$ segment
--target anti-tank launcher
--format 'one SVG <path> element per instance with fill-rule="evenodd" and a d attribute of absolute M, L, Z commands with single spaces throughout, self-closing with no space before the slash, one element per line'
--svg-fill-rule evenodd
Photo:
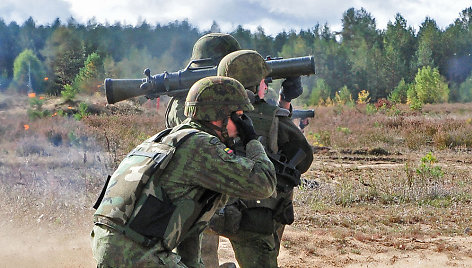
<path fill-rule="evenodd" d="M 104 82 L 107 99 L 108 104 L 113 104 L 120 101 L 139 96 L 145 96 L 152 99 L 163 95 L 167 95 L 171 96 L 182 93 L 187 92 L 194 83 L 204 77 L 213 76 L 217 75 L 217 66 L 213 66 L 191 67 L 195 62 L 202 66 L 211 59 L 199 59 L 190 62 L 185 69 L 174 72 L 165 72 L 153 75 L 148 68 L 144 72 L 146 77 L 141 79 L 116 79 L 106 78 Z M 270 66 L 272 71 L 267 77 L 268 81 L 296 76 L 315 74 L 315 63 L 313 55 L 312 56 L 299 57 L 284 59 L 267 57 L 265 62 Z"/>

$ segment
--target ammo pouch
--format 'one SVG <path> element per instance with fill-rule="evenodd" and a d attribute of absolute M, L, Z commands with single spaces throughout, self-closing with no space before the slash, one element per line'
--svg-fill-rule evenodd
<path fill-rule="evenodd" d="M 105 225 L 118 231 L 134 241 L 145 246 L 150 246 L 163 237 L 170 219 L 175 209 L 175 205 L 171 202 L 162 188 L 158 186 L 159 177 L 171 159 L 177 147 L 198 131 L 194 129 L 184 129 L 171 133 L 171 129 L 166 129 L 142 143 L 126 156 L 105 186 L 106 190 L 97 201 L 98 209 L 94 215 L 95 223 Z"/>
<path fill-rule="evenodd" d="M 158 198 L 152 195 L 148 195 L 142 206 L 139 210 L 135 217 L 129 222 L 129 227 L 139 233 L 147 237 L 158 238 L 163 238 L 170 218 L 176 207 L 167 197 L 164 192 L 164 197 L 162 201 Z"/>
<path fill-rule="evenodd" d="M 273 217 L 273 213 L 272 209 L 263 207 L 254 207 L 252 208 L 248 208 L 243 210 L 241 222 L 240 226 L 240 230 L 248 231 L 263 234 L 273 234 L 275 230 L 274 222 Z"/>
<path fill-rule="evenodd" d="M 226 206 L 215 212 L 211 219 L 209 223 L 209 228 L 219 235 L 228 236 L 236 233 L 239 229 L 241 221 L 242 215 L 241 209 L 239 204 L 236 202 Z"/>
<path fill-rule="evenodd" d="M 284 199 L 280 205 L 274 213 L 274 220 L 284 225 L 289 225 L 293 223 L 294 221 L 294 210 L 292 201 L 288 199 Z"/>
<path fill-rule="evenodd" d="M 258 200 L 239 200 L 246 207 L 242 211 L 242 217 L 240 226 L 240 230 L 248 231 L 263 234 L 270 234 L 274 233 L 275 229 L 274 224 L 274 212 L 278 207 L 280 203 L 279 199 L 270 197 L 266 199 Z"/>
<path fill-rule="evenodd" d="M 243 215 L 241 220 L 240 229 L 241 230 L 249 231 L 264 234 L 271 234 L 275 232 L 275 221 L 285 225 L 291 225 L 294 221 L 294 214 L 293 205 L 290 195 L 285 197 L 271 198 L 260 200 L 240 200 L 246 207 L 242 212 Z"/>

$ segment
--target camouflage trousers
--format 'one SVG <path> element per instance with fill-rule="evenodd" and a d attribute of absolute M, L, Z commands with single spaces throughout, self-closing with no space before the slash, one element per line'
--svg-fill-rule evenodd
<path fill-rule="evenodd" d="M 285 225 L 279 223 L 275 223 L 276 231 L 272 234 L 262 234 L 254 232 L 240 230 L 235 234 L 228 237 L 231 243 L 238 263 L 241 268 L 263 267 L 272 268 L 278 268 L 277 259 L 279 252 L 281 237 L 283 233 Z M 202 256 L 205 267 L 210 268 L 218 267 L 218 235 L 213 232 L 203 232 L 202 251 Z"/>
<path fill-rule="evenodd" d="M 274 232 L 273 234 L 263 234 L 247 231 L 240 230 L 236 235 L 229 238 L 239 265 L 242 268 L 258 267 L 265 268 L 277 268 L 277 257 L 279 252 L 280 242 L 279 232 L 283 232 L 284 225 L 278 225 L 282 230 L 278 229 L 278 232 Z"/>
<path fill-rule="evenodd" d="M 93 256 L 97 263 L 97 267 L 146 267 L 187 268 L 181 261 L 181 257 L 173 252 L 167 251 L 163 251 L 159 244 L 150 248 L 146 248 L 130 240 L 124 236 L 106 227 L 95 225 L 91 234 Z"/>

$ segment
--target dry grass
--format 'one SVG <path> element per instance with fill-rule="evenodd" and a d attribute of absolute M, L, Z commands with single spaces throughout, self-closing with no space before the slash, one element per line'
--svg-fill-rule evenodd
<path fill-rule="evenodd" d="M 316 107 L 316 117 L 310 121 L 310 125 L 306 129 L 307 137 L 312 143 L 339 148 L 381 147 L 393 152 L 424 151 L 436 149 L 470 149 L 472 145 L 472 108 L 466 104 L 441 104 L 436 106 L 432 105 L 426 105 L 423 113 L 411 112 L 407 106 L 402 105 L 386 110 L 381 110 L 372 114 L 366 112 L 365 106 L 347 107 L 340 109 L 336 107 Z"/>
<path fill-rule="evenodd" d="M 422 113 L 409 112 L 404 106 L 369 114 L 359 107 L 349 108 L 324 107 L 316 108 L 316 117 L 305 130 L 308 138 L 314 145 L 327 145 L 331 148 L 316 154 L 314 163 L 309 171 L 303 175 L 306 183 L 296 190 L 296 209 L 298 216 L 297 225 L 329 229 L 336 236 L 353 236 L 357 241 L 388 240 L 393 247 L 406 249 L 402 239 L 419 239 L 444 235 L 466 235 L 472 224 L 472 154 L 472 105 L 440 104 L 442 105 L 426 105 Z M 375 148 L 384 155 L 374 155 L 372 148 Z"/>
<path fill-rule="evenodd" d="M 32 121 L 27 115 L 28 99 L 23 96 L 10 97 L 7 106 L 3 105 L 0 114 L 1 121 L 0 128 L 0 192 L 6 209 L 0 211 L 6 220 L 22 222 L 34 225 L 44 222 L 58 226 L 82 224 L 89 224 L 92 211 L 91 207 L 95 201 L 107 175 L 112 173 L 117 164 L 128 151 L 143 140 L 165 126 L 160 116 L 145 110 L 127 109 L 133 113 L 122 114 L 111 108 L 102 107 L 101 110 L 110 109 L 109 115 L 91 115 L 81 121 L 68 116 L 50 116 Z"/>
<path fill-rule="evenodd" d="M 311 143 L 330 147 L 315 154 L 315 160 L 309 171 L 303 175 L 306 183 L 295 191 L 296 228 L 318 232 L 333 238 L 330 243 L 341 256 L 357 255 L 361 252 L 356 243 L 376 243 L 401 250 L 415 250 L 423 239 L 446 236 L 469 235 L 472 224 L 472 154 L 472 108 L 468 105 L 426 105 L 422 113 L 412 113 L 405 107 L 398 107 L 373 113 L 366 112 L 365 107 L 316 107 L 316 118 L 312 119 L 304 132 Z M 124 155 L 143 140 L 164 128 L 163 109 L 157 113 L 136 109 L 101 107 L 96 110 L 110 109 L 110 112 L 89 116 L 80 121 L 67 117 L 50 117 L 32 121 L 26 116 L 27 99 L 13 99 L 0 107 L 0 192 L 6 205 L 0 213 L 6 219 L 34 224 L 45 222 L 59 226 L 78 224 L 90 224 L 93 203 L 107 174 L 111 174 Z M 309 244 L 306 255 L 323 256 L 323 248 L 327 245 Z M 437 251 L 453 251 L 448 243 L 438 242 L 434 245 Z M 421 160 L 430 151 L 437 161 L 425 162 Z M 295 247 L 289 238 L 282 243 L 285 248 Z M 25 131 L 24 124 L 30 125 Z"/>
<path fill-rule="evenodd" d="M 153 135 L 159 131 L 165 128 L 165 123 L 160 115 L 145 116 L 137 114 L 133 115 L 113 115 L 109 116 L 99 115 L 89 116 L 82 121 L 86 126 L 86 130 L 83 135 L 90 135 L 94 136 L 104 149 L 113 155 L 115 164 L 119 162 L 131 150 L 147 138 Z"/>

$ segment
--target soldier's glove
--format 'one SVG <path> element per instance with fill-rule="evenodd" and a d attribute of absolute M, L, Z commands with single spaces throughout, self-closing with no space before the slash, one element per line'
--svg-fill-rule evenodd
<path fill-rule="evenodd" d="M 301 84 L 301 80 L 300 76 L 296 76 L 298 77 L 292 77 L 286 78 L 282 84 L 282 88 L 281 88 L 279 93 L 283 101 L 291 102 L 291 100 L 296 98 L 300 96 L 303 92 L 303 88 Z"/>
<path fill-rule="evenodd" d="M 255 131 L 252 121 L 247 115 L 243 114 L 240 116 L 233 112 L 231 116 L 232 121 L 234 122 L 238 131 L 238 135 L 241 139 L 245 146 L 249 141 L 259 138 Z"/>

